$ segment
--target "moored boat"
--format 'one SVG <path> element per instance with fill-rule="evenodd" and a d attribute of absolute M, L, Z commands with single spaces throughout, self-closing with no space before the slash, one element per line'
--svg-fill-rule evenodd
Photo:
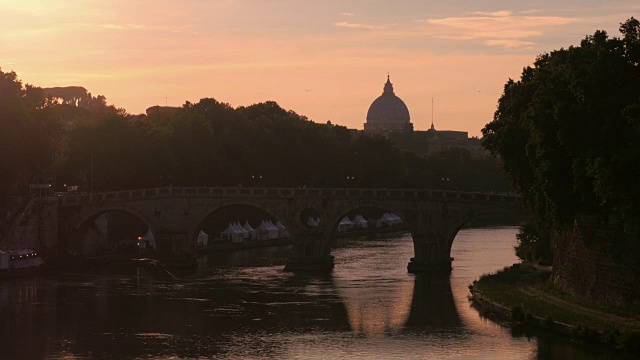
<path fill-rule="evenodd" d="M 17 276 L 25 274 L 32 274 L 38 271 L 44 263 L 44 262 L 40 254 L 36 251 L 29 249 L 19 249 L 15 250 L 0 250 L 0 278 Z"/>

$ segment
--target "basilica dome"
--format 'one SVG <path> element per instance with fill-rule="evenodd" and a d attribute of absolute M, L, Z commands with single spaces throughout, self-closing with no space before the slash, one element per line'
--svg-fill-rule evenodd
<path fill-rule="evenodd" d="M 393 86 L 388 76 L 387 81 L 384 86 L 383 94 L 376 99 L 371 105 L 367 114 L 367 122 L 364 127 L 365 131 L 374 132 L 401 131 L 412 131 L 413 127 L 410 121 L 410 117 L 408 109 L 404 102 L 394 93 Z"/>

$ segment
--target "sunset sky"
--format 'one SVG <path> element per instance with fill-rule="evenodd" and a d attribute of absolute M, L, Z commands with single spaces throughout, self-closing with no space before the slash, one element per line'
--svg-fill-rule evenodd
<path fill-rule="evenodd" d="M 470 0 L 448 1 L 404 0 L 389 1 L 375 0 L 223 0 L 141 1 L 137 0 L 81 1 L 0 0 L 0 67 L 4 71 L 16 71 L 23 81 L 43 87 L 77 85 L 86 87 L 93 95 L 102 94 L 112 103 L 132 113 L 143 113 L 148 106 L 166 104 L 176 106 L 208 96 L 237 107 L 271 99 L 317 122 L 332 122 L 361 129 L 370 103 L 381 94 L 388 71 L 397 94 L 406 102 L 416 129 L 428 129 L 431 121 L 431 98 L 435 97 L 435 124 L 437 129 L 464 130 L 477 137 L 482 127 L 491 119 L 504 84 L 509 77 L 518 77 L 523 67 L 532 63 L 537 54 L 578 43 L 586 35 L 600 28 L 618 36 L 618 24 L 631 16 L 640 17 L 640 4 L 637 0 L 617 1 L 548 1 Z"/>

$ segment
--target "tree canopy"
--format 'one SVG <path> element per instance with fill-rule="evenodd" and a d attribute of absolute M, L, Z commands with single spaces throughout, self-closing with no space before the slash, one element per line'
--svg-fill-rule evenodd
<path fill-rule="evenodd" d="M 316 123 L 271 101 L 235 108 L 211 98 L 205 98 L 195 103 L 187 102 L 180 108 L 155 108 L 146 115 L 132 115 L 107 103 L 104 96 L 93 97 L 83 88 L 78 88 L 81 100 L 60 98 L 60 94 L 21 83 L 15 73 L 1 73 L 0 96 L 0 173 L 4 174 L 0 188 L 6 194 L 24 194 L 28 184 L 34 182 L 39 171 L 47 171 L 57 177 L 57 191 L 63 191 L 63 184 L 80 185 L 83 191 L 108 191 L 167 186 L 350 187 L 387 188 L 427 188 L 474 191 L 479 190 L 509 191 L 510 187 L 496 160 L 492 158 L 472 158 L 467 150 L 454 148 L 427 155 L 397 147 L 392 139 L 350 130 L 345 127 Z M 425 150 L 427 145 L 417 141 L 414 145 Z"/>
<path fill-rule="evenodd" d="M 16 190 L 18 179 L 29 179 L 41 169 L 49 167 L 55 155 L 54 149 L 58 146 L 60 138 L 60 114 L 55 107 L 53 102 L 44 96 L 42 89 L 28 85 L 23 85 L 14 72 L 5 73 L 0 70 L 0 201 Z"/>
<path fill-rule="evenodd" d="M 631 220 L 640 214 L 640 96 L 640 23 L 632 17 L 620 25 L 621 37 L 609 37 L 605 31 L 598 31 L 582 40 L 579 46 L 574 46 L 538 56 L 533 66 L 524 68 L 520 79 L 516 81 L 510 79 L 505 86 L 492 122 L 488 123 L 483 130 L 483 145 L 500 159 L 515 188 L 522 194 L 527 206 L 538 220 L 550 225 L 559 226 L 572 222 L 579 213 L 614 214 Z"/>

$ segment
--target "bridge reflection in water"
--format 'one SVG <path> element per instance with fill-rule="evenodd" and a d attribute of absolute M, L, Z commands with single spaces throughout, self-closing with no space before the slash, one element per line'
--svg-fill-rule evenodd
<path fill-rule="evenodd" d="M 339 332 L 349 331 L 367 337 L 386 336 L 401 333 L 405 327 L 422 328 L 460 325 L 446 275 L 436 279 L 418 276 L 411 281 L 390 285 L 387 292 L 367 285 L 356 287 L 330 275 L 322 276 L 296 275 L 276 278 L 282 272 L 256 268 L 224 274 L 226 280 L 202 279 L 184 283 L 161 277 L 157 269 L 143 267 L 124 271 L 128 275 L 116 275 L 112 272 L 74 273 L 52 279 L 35 279 L 0 284 L 0 320 L 9 331 L 0 338 L 0 345 L 8 354 L 23 358 L 37 358 L 63 354 L 79 356 L 100 355 L 135 357 L 150 355 L 165 356 L 171 354 L 188 357 L 221 354 L 238 351 L 234 335 L 239 333 L 249 342 L 253 336 L 245 333 L 278 335 L 294 329 L 296 333 Z M 268 357 L 282 354 L 286 349 L 274 341 L 260 345 L 246 344 L 251 352 L 257 352 Z M 248 279 L 253 277 L 270 278 L 268 284 L 256 284 Z"/>
<path fill-rule="evenodd" d="M 350 327 L 354 333 L 366 336 L 393 335 L 404 331 L 408 328 L 439 329 L 451 327 L 458 327 L 462 326 L 453 298 L 448 274 L 436 274 L 438 275 L 415 276 L 413 280 L 389 285 L 396 289 L 386 292 L 381 292 L 379 288 L 370 286 L 365 283 L 360 286 L 353 287 L 338 279 L 334 279 L 336 287 L 344 302 Z"/>
<path fill-rule="evenodd" d="M 244 267 L 214 266 L 203 277 L 185 277 L 175 280 L 157 268 L 132 264 L 114 266 L 110 268 L 76 269 L 54 276 L 0 283 L 0 357 L 17 358 L 166 358 L 224 357 L 243 358 L 440 358 L 475 354 L 471 358 L 528 359 L 534 356 L 537 345 L 544 354 L 572 351 L 574 359 L 592 359 L 589 355 L 555 339 L 538 342 L 512 337 L 506 329 L 495 331 L 468 308 L 465 289 L 468 279 L 490 269 L 478 266 L 464 256 L 486 255 L 482 250 L 493 245 L 488 241 L 474 242 L 483 248 L 469 248 L 467 253 L 459 253 L 461 269 L 455 269 L 452 275 L 431 276 L 409 275 L 401 266 L 411 248 L 411 239 L 406 236 L 397 238 L 343 242 L 336 247 L 336 271 L 325 275 L 303 275 L 282 272 L 280 266 Z M 500 267 L 498 257 L 481 257 L 493 269 Z M 496 239 L 505 234 L 494 231 L 486 234 L 487 239 Z M 512 241 L 503 246 L 505 252 L 512 253 Z M 472 246 L 462 238 L 461 244 Z"/>

